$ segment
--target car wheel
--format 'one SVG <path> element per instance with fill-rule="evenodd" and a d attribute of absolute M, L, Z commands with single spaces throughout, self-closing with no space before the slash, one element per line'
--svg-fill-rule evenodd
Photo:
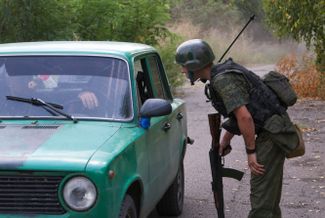
<path fill-rule="evenodd" d="M 122 203 L 122 205 L 120 211 L 119 218 L 137 218 L 137 211 L 134 200 L 133 199 L 130 195 L 126 194 L 126 195 Z"/>
<path fill-rule="evenodd" d="M 183 164 L 180 164 L 180 166 L 177 174 L 176 177 L 171 185 L 160 201 L 157 206 L 157 212 L 162 216 L 178 216 L 182 213 L 184 197 L 184 169 Z"/>

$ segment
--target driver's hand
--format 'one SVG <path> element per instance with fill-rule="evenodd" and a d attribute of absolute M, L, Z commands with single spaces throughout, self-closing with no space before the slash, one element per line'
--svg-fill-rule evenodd
<path fill-rule="evenodd" d="M 93 92 L 86 91 L 81 93 L 78 96 L 82 102 L 83 106 L 88 109 L 93 109 L 97 107 L 98 107 L 98 100 L 96 96 Z"/>

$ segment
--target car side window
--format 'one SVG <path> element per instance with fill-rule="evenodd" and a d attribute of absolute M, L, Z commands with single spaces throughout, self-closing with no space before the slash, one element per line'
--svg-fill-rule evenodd
<path fill-rule="evenodd" d="M 166 99 L 166 96 L 164 88 L 161 77 L 161 74 L 157 58 L 156 56 L 151 56 L 148 58 L 148 62 L 152 77 L 153 82 L 156 93 L 155 92 L 155 97 L 159 98 Z"/>
<path fill-rule="evenodd" d="M 150 80 L 147 68 L 145 59 L 144 58 L 136 61 L 135 62 L 135 72 L 136 82 L 137 88 L 138 100 L 140 103 L 140 107 L 147 99 L 152 98 L 153 98 L 153 94 L 152 89 L 150 84 Z"/>

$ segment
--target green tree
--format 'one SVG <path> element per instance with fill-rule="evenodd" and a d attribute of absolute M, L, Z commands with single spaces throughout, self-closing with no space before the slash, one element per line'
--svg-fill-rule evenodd
<path fill-rule="evenodd" d="M 73 29 L 70 22 L 70 16 L 72 16 L 72 8 L 71 1 L 58 0 L 54 1 L 44 0 L 0 0 L 0 42 L 38 41 L 42 40 L 67 39 L 71 38 Z"/>
<path fill-rule="evenodd" d="M 0 42 L 6 42 L 52 40 L 70 40 L 74 39 L 87 40 L 112 40 L 138 42 L 154 45 L 158 43 L 159 39 L 168 36 L 169 33 L 164 24 L 169 20 L 169 5 L 167 0 L 156 1 L 148 0 L 117 0 L 113 1 L 103 0 L 0 0 Z"/>
<path fill-rule="evenodd" d="M 267 21 L 270 25 L 276 32 L 280 37 L 287 36 L 293 37 L 296 41 L 305 41 L 308 47 L 313 47 L 317 56 L 317 63 L 321 70 L 324 71 L 325 65 L 325 48 L 324 41 L 325 35 L 324 31 L 325 15 L 325 0 L 302 0 L 298 1 L 290 0 L 264 0 L 264 7 L 267 17 Z"/>
<path fill-rule="evenodd" d="M 168 36 L 169 32 L 165 26 L 165 24 L 169 19 L 169 6 L 166 0 L 156 1 L 154 3 L 150 0 L 131 0 L 133 1 L 119 0 L 114 1 L 100 0 L 93 1 L 85 0 L 81 0 L 80 2 L 77 19 L 79 23 L 78 31 L 78 35 L 81 39 L 88 40 L 113 40 L 139 42 L 154 45 L 156 45 L 161 38 Z"/>

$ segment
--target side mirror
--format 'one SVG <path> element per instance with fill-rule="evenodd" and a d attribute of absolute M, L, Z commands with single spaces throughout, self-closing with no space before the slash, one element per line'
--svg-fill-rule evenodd
<path fill-rule="evenodd" d="M 170 114 L 172 111 L 172 107 L 170 103 L 166 100 L 162 99 L 147 99 L 140 109 L 140 126 L 144 128 L 145 129 L 149 128 L 150 124 L 150 118 L 153 117 L 162 116 Z"/>

